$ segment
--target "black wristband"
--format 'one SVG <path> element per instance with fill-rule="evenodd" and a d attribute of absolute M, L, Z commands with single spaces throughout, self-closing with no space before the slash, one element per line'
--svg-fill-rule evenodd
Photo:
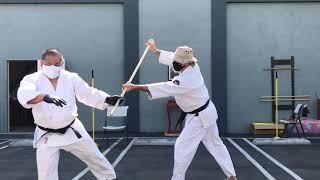
<path fill-rule="evenodd" d="M 51 99 L 49 95 L 47 94 L 43 97 L 43 101 L 46 102 L 50 102 Z"/>

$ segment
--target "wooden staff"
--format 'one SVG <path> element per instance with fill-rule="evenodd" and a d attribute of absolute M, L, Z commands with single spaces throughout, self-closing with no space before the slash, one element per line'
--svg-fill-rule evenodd
<path fill-rule="evenodd" d="M 148 51 L 149 51 L 150 45 L 148 45 L 145 50 L 136 67 L 129 80 L 127 83 L 131 83 L 133 80 L 141 65 Z M 119 98 L 112 110 L 110 114 L 112 116 L 118 106 L 119 106 L 120 100 Z M 122 99 L 124 95 L 125 95 L 126 91 L 126 89 L 123 89 L 123 90 L 120 96 L 121 96 Z"/>
<path fill-rule="evenodd" d="M 278 96 L 278 98 L 308 98 L 311 96 L 309 95 L 300 95 L 296 96 Z M 260 98 L 262 99 L 275 98 L 275 96 L 261 96 Z"/>
<path fill-rule="evenodd" d="M 278 101 L 308 101 L 311 99 L 284 99 L 278 98 Z M 264 100 L 260 100 L 260 102 L 274 102 L 277 100 L 275 99 L 266 99 Z"/>

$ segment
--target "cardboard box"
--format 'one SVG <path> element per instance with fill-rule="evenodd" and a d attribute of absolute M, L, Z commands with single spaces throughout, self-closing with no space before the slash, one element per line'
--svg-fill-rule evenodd
<path fill-rule="evenodd" d="M 253 129 L 258 130 L 258 129 L 263 130 L 270 130 L 274 129 L 275 131 L 276 127 L 276 124 L 274 123 L 254 123 L 252 124 L 253 128 Z M 284 124 L 278 124 L 278 129 L 279 129 L 283 130 L 284 128 Z"/>
<path fill-rule="evenodd" d="M 253 129 L 252 132 L 252 134 L 257 135 L 272 135 L 276 133 L 275 130 L 267 130 L 269 129 L 263 130 L 257 130 Z M 279 130 L 279 134 L 280 136 L 283 132 L 283 130 Z"/>
<path fill-rule="evenodd" d="M 258 134 L 262 135 L 266 135 L 275 134 L 276 132 L 276 124 L 274 123 L 252 123 L 252 134 L 258 135 Z M 278 128 L 279 134 L 282 134 L 284 130 L 284 124 L 278 124 Z"/>

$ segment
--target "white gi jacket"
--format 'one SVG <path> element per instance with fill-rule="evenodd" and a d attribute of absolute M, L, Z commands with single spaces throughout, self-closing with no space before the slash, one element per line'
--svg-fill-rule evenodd
<path fill-rule="evenodd" d="M 56 91 L 47 77 L 41 71 L 25 76 L 20 83 L 17 95 L 19 101 L 24 108 L 32 108 L 32 111 L 34 119 L 34 123 L 46 128 L 57 129 L 65 127 L 75 120 L 74 124 L 71 126 L 75 129 L 83 136 L 80 140 L 70 128 L 69 128 L 64 135 L 54 133 L 49 133 L 39 140 L 40 143 L 46 136 L 46 140 L 45 144 L 48 146 L 59 146 L 71 144 L 87 138 L 91 138 L 86 131 L 80 120 L 77 119 L 78 115 L 77 111 L 76 98 L 81 102 L 85 104 L 102 110 L 106 109 L 107 105 L 104 101 L 108 94 L 91 87 L 81 78 L 76 73 L 72 73 L 65 70 L 62 70 L 58 80 Z M 45 102 L 41 102 L 37 104 L 28 104 L 26 103 L 40 94 L 47 94 L 60 97 L 66 101 L 67 105 L 63 107 L 59 107 L 53 104 L 49 104 Z M 34 137 L 34 147 L 37 147 L 37 143 L 39 139 L 45 132 L 36 126 Z"/>
<path fill-rule="evenodd" d="M 185 112 L 190 112 L 196 110 L 202 106 L 210 99 L 209 94 L 200 71 L 200 67 L 196 63 L 194 67 L 190 66 L 188 67 L 171 81 L 149 84 L 147 86 L 150 92 L 149 97 L 151 100 L 161 98 L 173 96 L 175 98 L 176 102 L 181 109 Z M 217 112 L 214 105 L 211 101 L 207 108 L 199 113 L 203 126 L 206 128 L 215 123 L 218 118 Z M 172 66 L 173 58 L 173 52 L 161 51 L 159 59 L 160 63 L 165 65 Z"/>

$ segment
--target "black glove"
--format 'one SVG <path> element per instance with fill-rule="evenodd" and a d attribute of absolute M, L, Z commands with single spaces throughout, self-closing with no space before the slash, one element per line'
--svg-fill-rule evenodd
<path fill-rule="evenodd" d="M 115 95 L 113 96 L 108 97 L 105 99 L 105 103 L 115 106 L 114 105 L 117 103 L 118 99 L 120 99 L 119 106 L 123 101 L 123 100 L 121 96 Z"/>
<path fill-rule="evenodd" d="M 43 99 L 44 102 L 48 103 L 52 103 L 56 105 L 57 106 L 64 107 L 62 106 L 66 105 L 66 101 L 58 97 L 47 95 L 45 95 Z"/>

